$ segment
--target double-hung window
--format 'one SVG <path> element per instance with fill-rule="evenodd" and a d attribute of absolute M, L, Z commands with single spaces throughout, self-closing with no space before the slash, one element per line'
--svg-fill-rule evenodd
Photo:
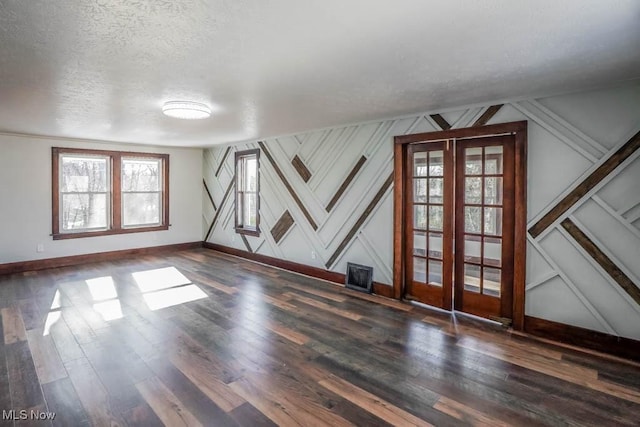
<path fill-rule="evenodd" d="M 260 232 L 259 227 L 259 157 L 260 151 L 257 149 L 238 152 L 235 155 L 235 186 L 236 190 L 235 195 L 235 228 L 238 233 L 253 235 L 258 236 Z"/>
<path fill-rule="evenodd" d="M 169 225 L 168 199 L 169 195 L 168 186 L 169 156 L 164 154 L 140 153 L 62 148 L 52 148 L 53 217 L 52 226 L 54 240 L 73 238 L 147 231 L 166 230 Z"/>
<path fill-rule="evenodd" d="M 144 158 L 122 157 L 122 227 L 132 227 L 155 226 L 162 225 L 162 215 L 162 158 Z"/>

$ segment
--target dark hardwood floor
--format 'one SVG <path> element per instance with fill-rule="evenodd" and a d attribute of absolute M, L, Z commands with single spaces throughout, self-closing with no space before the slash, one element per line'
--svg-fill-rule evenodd
<path fill-rule="evenodd" d="M 486 324 L 348 290 L 329 283 L 253 263 L 206 249 L 195 250 L 0 277 L 1 339 L 0 348 L 0 411 L 23 411 L 56 412 L 54 421 L 23 420 L 14 424 L 75 426 L 226 425 L 374 426 L 381 425 L 640 425 L 640 365 L 537 341 Z"/>

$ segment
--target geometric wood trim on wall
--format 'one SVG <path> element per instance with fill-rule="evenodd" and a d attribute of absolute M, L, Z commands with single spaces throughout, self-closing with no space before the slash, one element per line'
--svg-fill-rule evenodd
<path fill-rule="evenodd" d="M 276 244 L 278 243 L 294 223 L 294 220 L 289 211 L 285 209 L 285 211 L 276 223 L 271 230 L 271 234 Z"/>
<path fill-rule="evenodd" d="M 326 207 L 326 211 L 330 212 L 337 203 L 341 196 L 347 189 L 351 183 L 366 161 L 368 159 L 362 155 L 358 161 L 339 188 Z"/>
<path fill-rule="evenodd" d="M 248 240 L 244 234 L 240 233 L 241 240 L 242 240 L 248 252 L 253 253 L 253 251 L 248 241 Z"/>
<path fill-rule="evenodd" d="M 529 229 L 529 233 L 533 238 L 537 237 L 566 212 L 576 203 L 615 169 L 635 152 L 640 146 L 640 131 L 632 137 L 619 149 L 614 153 L 603 163 L 558 203 L 534 225 Z"/>
<path fill-rule="evenodd" d="M 235 174 L 231 180 L 226 190 L 222 200 L 220 204 L 220 209 L 217 210 L 205 237 L 205 241 L 207 241 L 219 217 L 220 212 L 221 212 L 224 205 L 231 192 L 231 190 L 234 186 L 235 182 Z"/>
<path fill-rule="evenodd" d="M 640 290 L 629 277 L 625 275 L 615 263 L 604 253 L 596 245 L 571 219 L 567 218 L 562 221 L 561 225 L 576 241 L 605 271 L 639 306 L 640 304 Z"/>
<path fill-rule="evenodd" d="M 451 129 L 451 126 L 443 116 L 439 114 L 431 114 L 430 116 L 438 125 L 443 130 L 447 130 Z"/>
<path fill-rule="evenodd" d="M 271 164 L 274 170 L 294 200 L 313 229 L 314 230 L 318 229 L 317 225 L 313 218 L 304 205 L 278 166 L 271 154 L 262 141 L 259 141 L 258 144 L 263 152 L 264 152 L 268 160 Z"/>
<path fill-rule="evenodd" d="M 220 163 L 218 167 L 215 172 L 215 177 L 218 177 L 221 170 L 225 162 L 227 157 L 231 150 L 231 149 L 230 145 L 225 151 L 222 158 Z"/>
<path fill-rule="evenodd" d="M 486 125 L 485 124 L 502 108 L 503 104 L 496 104 L 498 105 L 493 105 L 487 108 L 483 114 L 474 122 L 473 127 Z"/>
<path fill-rule="evenodd" d="M 311 173 L 301 159 L 296 155 L 295 155 L 291 162 L 293 166 L 298 173 L 304 181 L 304 182 L 308 182 L 312 175 Z"/>
<path fill-rule="evenodd" d="M 329 269 L 342 253 L 349 243 L 354 237 L 360 228 L 364 223 L 368 217 L 374 210 L 394 180 L 394 173 L 392 172 L 383 184 L 369 204 L 337 248 L 324 266 Z"/>
<path fill-rule="evenodd" d="M 205 189 L 208 196 L 209 201 L 210 201 L 214 210 L 217 210 L 215 203 L 208 187 L 206 183 L 206 181 L 203 177 L 203 184 Z"/>

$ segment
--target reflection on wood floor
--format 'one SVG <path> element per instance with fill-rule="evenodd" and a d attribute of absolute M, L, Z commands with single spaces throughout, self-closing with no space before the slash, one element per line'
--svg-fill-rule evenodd
<path fill-rule="evenodd" d="M 3 335 L 0 345 L 0 409 L 53 411 L 57 414 L 54 425 L 189 425 L 334 425 L 637 425 L 640 421 L 640 366 L 539 342 L 475 321 L 458 319 L 403 303 L 354 292 L 332 284 L 245 261 L 202 248 L 169 254 L 0 277 L 1 328 Z"/>

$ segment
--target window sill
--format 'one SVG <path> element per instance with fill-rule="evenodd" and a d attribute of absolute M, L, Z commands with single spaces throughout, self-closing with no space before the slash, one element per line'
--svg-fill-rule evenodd
<path fill-rule="evenodd" d="M 122 234 L 126 234 L 143 232 L 147 232 L 168 230 L 170 226 L 164 225 L 159 226 L 147 227 L 130 228 L 124 229 L 116 229 L 97 231 L 80 232 L 72 233 L 66 233 L 52 234 L 53 240 L 60 240 L 80 238 L 93 237 Z"/>
<path fill-rule="evenodd" d="M 236 233 L 240 234 L 253 236 L 258 237 L 260 236 L 260 230 L 258 229 L 251 229 L 239 228 L 235 228 Z"/>

